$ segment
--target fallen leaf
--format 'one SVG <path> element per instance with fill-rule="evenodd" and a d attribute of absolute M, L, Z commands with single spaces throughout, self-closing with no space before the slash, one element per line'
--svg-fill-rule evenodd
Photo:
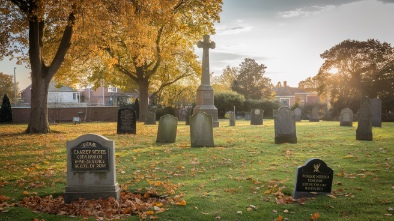
<path fill-rule="evenodd" d="M 278 218 L 275 219 L 275 221 L 283 221 L 283 217 L 280 215 L 279 214 Z"/>
<path fill-rule="evenodd" d="M 318 220 L 320 217 L 320 213 L 314 213 L 311 217 L 312 220 Z"/>

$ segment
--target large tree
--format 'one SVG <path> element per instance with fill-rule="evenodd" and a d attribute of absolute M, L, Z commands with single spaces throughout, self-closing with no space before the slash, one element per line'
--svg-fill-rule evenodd
<path fill-rule="evenodd" d="M 264 76 L 265 70 L 267 67 L 263 64 L 258 64 L 255 60 L 250 58 L 246 58 L 245 61 L 240 64 L 239 72 L 231 87 L 232 89 L 240 94 L 244 95 L 245 99 L 255 99 L 270 98 L 272 95 L 271 87 L 272 88 L 271 80 Z"/>
<path fill-rule="evenodd" d="M 219 13 L 221 9 L 222 0 L 201 1 L 197 0 L 157 0 L 135 1 L 117 1 L 108 3 L 111 10 L 108 16 L 100 16 L 96 19 L 102 21 L 103 29 L 97 27 L 89 33 L 93 39 L 85 39 L 89 42 L 93 41 L 95 46 L 92 50 L 88 60 L 80 59 L 86 62 L 86 66 L 92 80 L 104 79 L 111 84 L 126 88 L 132 84 L 139 88 L 140 121 L 144 121 L 148 106 L 148 99 L 150 94 L 162 94 L 163 89 L 186 77 L 194 78 L 200 74 L 201 67 L 194 52 L 194 47 L 197 41 L 205 34 L 214 33 L 213 23 L 219 20 Z"/>
<path fill-rule="evenodd" d="M 342 108 L 349 107 L 354 110 L 358 109 L 360 99 L 366 96 L 373 98 L 378 96 L 382 99 L 386 106 L 391 106 L 384 102 L 388 100 L 393 100 L 393 95 L 389 92 L 394 90 L 394 71 L 393 67 L 394 63 L 394 48 L 388 43 L 384 42 L 382 43 L 377 40 L 371 39 L 366 41 L 346 40 L 328 50 L 320 55 L 325 60 L 319 71 L 318 75 L 314 78 L 318 81 L 318 89 L 320 94 L 327 94 L 333 106 L 334 115 L 338 114 Z M 331 73 L 334 68 L 337 73 Z"/>
<path fill-rule="evenodd" d="M 59 69 L 70 46 L 73 35 L 75 22 L 79 14 L 83 10 L 88 10 L 88 4 L 97 6 L 93 1 L 79 1 L 75 0 L 59 1 L 31 0 L 2 0 L 0 3 L 0 60 L 6 56 L 11 57 L 18 56 L 19 62 L 27 62 L 31 69 L 31 75 L 32 85 L 30 117 L 26 133 L 46 133 L 50 131 L 48 120 L 47 104 L 48 88 L 50 82 Z"/>
<path fill-rule="evenodd" d="M 222 92 L 231 91 L 231 86 L 233 82 L 236 78 L 238 73 L 238 69 L 237 67 L 233 67 L 227 66 L 224 70 L 223 68 L 223 73 L 219 76 L 214 76 L 211 78 L 212 84 L 211 82 L 213 89 L 214 87 L 215 92 Z"/>

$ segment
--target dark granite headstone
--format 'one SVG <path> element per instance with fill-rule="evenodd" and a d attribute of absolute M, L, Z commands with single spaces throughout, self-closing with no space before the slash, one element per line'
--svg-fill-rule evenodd
<path fill-rule="evenodd" d="M 115 145 L 114 141 L 109 140 L 105 137 L 94 134 L 85 134 L 72 141 L 68 141 L 66 144 L 67 148 L 67 184 L 65 188 L 64 199 L 65 203 L 69 203 L 78 200 L 79 198 L 90 199 L 94 199 L 114 197 L 116 199 L 120 199 L 120 188 L 116 180 L 115 153 Z"/>
<path fill-rule="evenodd" d="M 181 108 L 180 110 L 179 108 L 178 116 L 178 120 L 181 121 L 186 121 L 187 113 L 187 109 L 185 108 Z"/>
<path fill-rule="evenodd" d="M 260 109 L 252 109 L 251 112 L 251 125 L 263 125 L 263 116 L 264 110 Z"/>
<path fill-rule="evenodd" d="M 359 111 L 358 112 L 358 126 L 356 132 L 356 140 L 362 140 L 371 141 L 373 140 L 372 127 L 372 117 L 371 104 L 371 100 L 368 98 L 364 98 L 361 102 Z"/>
<path fill-rule="evenodd" d="M 372 126 L 375 127 L 382 127 L 382 118 L 381 120 L 382 112 L 382 102 L 379 98 L 375 98 L 371 100 L 372 119 Z"/>
<path fill-rule="evenodd" d="M 117 134 L 136 134 L 136 114 L 134 110 L 130 108 L 123 108 L 118 110 L 117 132 Z"/>
<path fill-rule="evenodd" d="M 167 114 L 161 117 L 160 117 L 158 129 L 156 142 L 161 143 L 173 143 L 176 141 L 176 137 L 178 120 L 177 118 L 170 114 Z"/>
<path fill-rule="evenodd" d="M 326 195 L 331 193 L 333 177 L 333 170 L 329 167 L 327 165 L 324 161 L 319 159 L 314 158 L 308 160 L 305 165 L 297 168 L 296 178 L 294 190 L 293 194 L 293 198 L 296 199 L 306 197 L 312 197 L 318 195 Z"/>
<path fill-rule="evenodd" d="M 349 108 L 345 108 L 341 110 L 340 117 L 340 126 L 352 126 L 353 124 L 353 111 Z"/>
<path fill-rule="evenodd" d="M 188 108 L 187 111 L 186 117 L 185 122 L 186 120 L 185 125 L 190 125 L 190 116 L 192 116 L 193 109 L 192 108 Z"/>
<path fill-rule="evenodd" d="M 275 137 L 275 144 L 288 143 L 297 143 L 296 129 L 295 116 L 293 112 L 289 107 L 283 106 L 279 108 L 279 110 L 275 113 L 274 117 Z"/>

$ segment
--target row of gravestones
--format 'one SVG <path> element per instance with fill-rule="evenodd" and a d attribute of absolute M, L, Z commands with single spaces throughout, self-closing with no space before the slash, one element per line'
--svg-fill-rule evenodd
<path fill-rule="evenodd" d="M 67 184 L 65 188 L 64 197 L 65 203 L 70 203 L 81 198 L 88 199 L 94 199 L 114 197 L 115 199 L 119 199 L 121 190 L 116 178 L 115 151 L 115 142 L 108 139 L 102 136 L 94 134 L 85 134 L 72 141 L 68 141 L 66 145 L 67 149 Z M 310 159 L 302 166 L 297 168 L 293 196 L 294 200 L 303 197 L 315 196 L 316 192 L 320 195 L 331 193 L 331 189 L 333 178 L 333 170 L 323 161 L 319 159 Z M 197 113 L 196 122 L 205 116 Z M 313 196 L 311 192 L 314 192 Z"/>

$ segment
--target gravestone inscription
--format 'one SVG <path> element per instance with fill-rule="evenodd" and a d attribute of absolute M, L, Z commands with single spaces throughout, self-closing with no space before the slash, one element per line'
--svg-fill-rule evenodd
<path fill-rule="evenodd" d="M 136 113 L 133 109 L 129 108 L 122 108 L 118 110 L 117 130 L 117 134 L 136 134 Z"/>
<path fill-rule="evenodd" d="M 176 137 L 178 120 L 176 117 L 170 114 L 167 114 L 159 118 L 159 124 L 158 129 L 156 142 L 161 143 L 173 143 L 176 141 Z"/>
<path fill-rule="evenodd" d="M 382 102 L 379 98 L 375 98 L 371 100 L 371 104 L 372 118 L 372 126 L 375 127 L 382 127 L 382 122 L 381 118 L 382 114 Z"/>
<path fill-rule="evenodd" d="M 341 110 L 340 117 L 340 126 L 352 126 L 353 124 L 353 111 L 349 108 L 345 108 Z"/>
<path fill-rule="evenodd" d="M 329 167 L 327 165 L 322 159 L 312 158 L 307 161 L 304 166 L 298 167 L 297 169 L 295 185 L 293 194 L 293 198 L 296 199 L 306 197 L 312 197 L 316 195 L 326 195 L 331 193 L 333 177 L 333 170 Z"/>
<path fill-rule="evenodd" d="M 263 116 L 264 110 L 260 109 L 252 109 L 251 112 L 251 125 L 263 125 Z"/>
<path fill-rule="evenodd" d="M 275 144 L 288 143 L 297 143 L 296 129 L 295 116 L 293 112 L 290 108 L 286 106 L 281 106 L 277 112 L 276 111 L 274 117 L 275 139 Z"/>
<path fill-rule="evenodd" d="M 356 140 L 362 140 L 371 141 L 373 140 L 372 127 L 372 116 L 371 105 L 371 101 L 370 99 L 366 97 L 361 101 L 360 108 L 357 114 L 358 116 L 358 126 L 356 132 Z"/>
<path fill-rule="evenodd" d="M 90 199 L 94 199 L 114 197 L 115 199 L 119 199 L 120 195 L 120 188 L 116 180 L 115 155 L 115 146 L 114 141 L 109 140 L 105 137 L 94 134 L 85 134 L 72 141 L 68 141 L 66 144 L 67 150 L 67 184 L 65 188 L 64 199 L 66 204 L 79 199 L 79 198 Z"/>

